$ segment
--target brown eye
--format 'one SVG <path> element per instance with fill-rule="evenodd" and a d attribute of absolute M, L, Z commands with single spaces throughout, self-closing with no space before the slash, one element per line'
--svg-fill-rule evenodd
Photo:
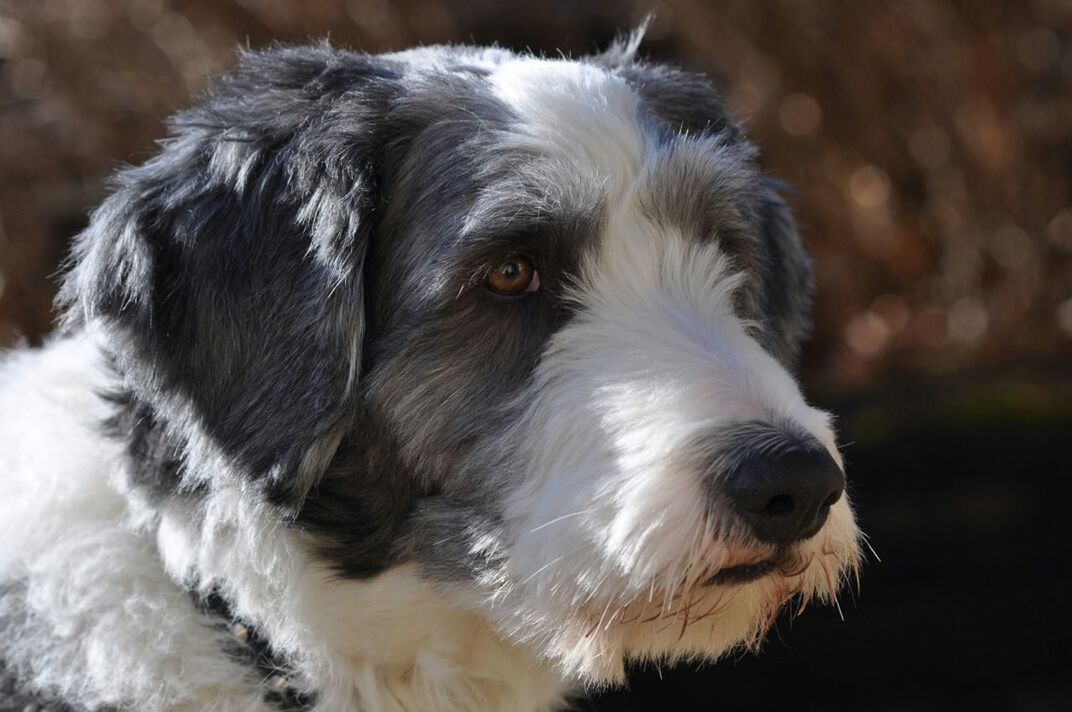
<path fill-rule="evenodd" d="M 515 257 L 492 268 L 486 279 L 487 286 L 493 291 L 502 295 L 513 296 L 528 292 L 536 292 L 540 285 L 539 275 L 529 260 L 519 257 Z"/>

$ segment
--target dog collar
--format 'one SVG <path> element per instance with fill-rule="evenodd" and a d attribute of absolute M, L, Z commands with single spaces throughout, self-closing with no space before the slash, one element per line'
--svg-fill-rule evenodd
<path fill-rule="evenodd" d="M 264 691 L 266 700 L 280 710 L 287 712 L 300 712 L 311 710 L 315 702 L 315 694 L 295 684 L 296 676 L 292 665 L 272 647 L 269 641 L 252 624 L 235 616 L 232 607 L 226 599 L 214 590 L 206 595 L 192 592 L 193 599 L 203 613 L 215 621 L 218 628 L 227 630 L 230 635 L 224 646 L 226 653 L 236 660 L 254 669 Z"/>

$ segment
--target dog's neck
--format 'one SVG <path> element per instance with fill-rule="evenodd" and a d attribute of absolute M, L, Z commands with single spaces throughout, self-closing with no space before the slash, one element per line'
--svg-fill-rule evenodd
<path fill-rule="evenodd" d="M 228 647 L 231 655 L 251 668 L 255 669 L 268 688 L 265 698 L 282 710 L 312 710 L 316 704 L 316 696 L 308 691 L 300 691 L 290 681 L 295 665 L 275 652 L 270 643 L 261 633 L 257 627 L 241 620 L 234 612 L 227 600 L 217 593 L 206 595 L 194 592 L 193 597 L 196 605 L 231 636 Z"/>
<path fill-rule="evenodd" d="M 391 502 L 412 502 L 413 492 L 397 489 L 412 478 L 391 476 L 396 467 L 366 443 L 347 443 L 295 521 L 289 519 L 238 484 L 217 484 L 191 492 L 181 484 L 180 458 L 152 411 L 126 391 L 110 398 L 117 414 L 110 422 L 125 450 L 124 467 L 128 501 L 141 520 L 156 524 L 158 549 L 171 577 L 191 591 L 217 630 L 226 631 L 222 644 L 249 668 L 274 708 L 330 710 L 392 710 L 552 709 L 568 685 L 529 652 L 499 639 L 483 616 L 458 602 L 421 575 L 416 564 L 399 562 L 388 550 L 392 532 L 401 525 L 399 512 L 370 509 L 362 486 L 392 488 Z M 361 429 L 374 442 L 385 442 L 387 436 L 369 425 Z M 374 483 L 353 475 L 356 468 L 380 474 Z"/>
<path fill-rule="evenodd" d="M 561 700 L 569 685 L 529 651 L 501 640 L 484 617 L 425 580 L 414 565 L 398 565 L 365 580 L 343 580 L 315 554 L 315 543 L 303 532 L 281 524 L 265 509 L 248 504 L 237 489 L 214 491 L 206 502 L 195 504 L 175 500 L 163 506 L 159 515 L 158 543 L 170 575 L 188 585 L 194 581 L 201 597 L 217 595 L 227 602 L 225 621 L 234 636 L 256 637 L 255 647 L 272 655 L 260 662 L 285 669 L 260 672 L 267 697 L 324 710 L 467 710 L 480 709 L 551 710 Z"/>

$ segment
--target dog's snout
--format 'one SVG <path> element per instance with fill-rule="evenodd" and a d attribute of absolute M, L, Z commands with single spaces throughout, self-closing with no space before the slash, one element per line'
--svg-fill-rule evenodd
<path fill-rule="evenodd" d="M 744 459 L 725 484 L 725 490 L 738 514 L 751 528 L 757 539 L 782 546 L 814 536 L 826 521 L 831 506 L 838 501 L 844 490 L 844 476 L 842 470 L 826 450 L 818 446 L 814 448 L 759 452 Z"/>

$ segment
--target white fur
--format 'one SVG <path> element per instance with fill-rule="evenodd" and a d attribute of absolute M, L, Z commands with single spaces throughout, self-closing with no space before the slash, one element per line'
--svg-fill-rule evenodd
<path fill-rule="evenodd" d="M 95 389 L 106 386 L 97 352 L 87 335 L 54 341 L 42 351 L 18 351 L 8 355 L 0 367 L 0 480 L 5 497 L 0 525 L 0 612 L 6 635 L 0 643 L 0 652 L 23 681 L 91 707 L 139 702 L 139 709 L 266 710 L 256 680 L 224 654 L 217 635 L 161 567 L 149 534 L 142 530 L 111 478 L 117 473 L 118 446 L 101 436 L 100 425 L 107 412 Z"/>

